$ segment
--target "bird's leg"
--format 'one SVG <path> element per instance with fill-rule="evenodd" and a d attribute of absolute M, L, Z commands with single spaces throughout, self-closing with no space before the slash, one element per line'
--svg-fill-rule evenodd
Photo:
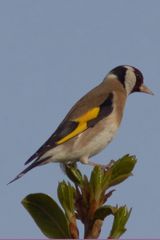
<path fill-rule="evenodd" d="M 106 171 L 110 169 L 113 165 L 115 162 L 115 160 L 110 160 L 110 162 L 108 164 L 104 165 L 102 166 L 104 166 L 104 170 L 106 170 Z"/>
<path fill-rule="evenodd" d="M 81 163 L 89 165 L 93 167 L 98 166 L 99 166 L 105 170 L 107 170 L 111 168 L 115 161 L 113 160 L 111 160 L 108 164 L 102 165 L 104 164 L 100 164 L 90 161 L 89 161 L 88 157 L 84 157 L 80 159 L 80 161 Z"/>
<path fill-rule="evenodd" d="M 112 167 L 115 161 L 113 160 L 111 160 L 108 164 L 104 164 L 103 166 L 103 164 L 99 164 L 91 161 L 88 162 L 88 165 L 95 167 L 95 166 L 99 166 L 105 170 L 107 171 L 108 170 Z"/>

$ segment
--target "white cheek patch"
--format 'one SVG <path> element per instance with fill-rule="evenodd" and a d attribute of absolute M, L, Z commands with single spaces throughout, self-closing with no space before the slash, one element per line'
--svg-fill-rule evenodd
<path fill-rule="evenodd" d="M 131 93 L 134 88 L 134 87 L 136 83 L 136 77 L 133 71 L 130 70 L 132 69 L 128 69 L 126 72 L 125 79 L 125 88 L 128 96 L 130 93 Z"/>

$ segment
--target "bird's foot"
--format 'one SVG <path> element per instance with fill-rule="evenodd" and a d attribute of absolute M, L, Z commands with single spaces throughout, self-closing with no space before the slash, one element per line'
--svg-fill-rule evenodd
<path fill-rule="evenodd" d="M 103 164 L 104 167 L 105 172 L 106 171 L 110 169 L 113 165 L 115 162 L 115 160 L 110 160 L 110 162 L 108 164 L 104 165 Z"/>
<path fill-rule="evenodd" d="M 75 162 L 68 162 L 66 163 L 60 163 L 60 167 L 63 172 L 66 173 L 66 170 L 73 167 L 73 168 L 77 168 L 77 163 Z"/>
<path fill-rule="evenodd" d="M 98 166 L 100 166 L 103 170 L 107 171 L 108 170 L 112 167 L 115 162 L 116 161 L 112 160 L 107 164 L 103 165 L 104 164 L 99 164 L 91 161 L 90 160 L 87 164 L 93 167 Z"/>

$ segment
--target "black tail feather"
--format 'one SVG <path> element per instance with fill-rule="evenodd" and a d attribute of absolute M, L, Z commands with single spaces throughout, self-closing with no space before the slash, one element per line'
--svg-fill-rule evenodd
<path fill-rule="evenodd" d="M 13 182 L 17 180 L 27 173 L 27 172 L 36 167 L 44 164 L 47 163 L 48 158 L 46 158 L 40 161 L 36 161 L 34 162 L 26 168 L 21 172 L 12 180 L 6 185 L 8 185 Z"/>
<path fill-rule="evenodd" d="M 35 153 L 23 164 L 26 165 L 32 161 L 37 157 L 37 153 Z"/>

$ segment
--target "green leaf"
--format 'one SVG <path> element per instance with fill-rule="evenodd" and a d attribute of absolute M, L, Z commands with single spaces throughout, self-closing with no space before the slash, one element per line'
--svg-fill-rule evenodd
<path fill-rule="evenodd" d="M 98 219 L 102 220 L 103 221 L 106 217 L 110 215 L 115 215 L 113 214 L 117 211 L 117 207 L 114 207 L 110 205 L 105 205 L 101 207 L 96 210 L 94 218 L 95 220 Z"/>
<path fill-rule="evenodd" d="M 104 175 L 104 170 L 100 167 L 102 166 L 97 166 L 99 165 L 95 166 L 93 170 L 92 171 L 90 179 L 90 183 L 92 198 L 94 198 L 96 200 L 100 198 L 100 193 L 101 195 L 102 190 L 101 186 L 103 181 Z"/>
<path fill-rule="evenodd" d="M 68 165 L 64 165 L 64 168 L 66 173 L 70 180 L 76 184 L 78 184 L 78 185 L 82 183 L 83 180 L 81 172 L 77 168 L 76 166 Z"/>
<path fill-rule="evenodd" d="M 68 185 L 65 181 L 61 181 L 63 182 L 59 183 L 57 191 L 58 191 L 58 197 L 60 202 L 64 209 L 66 213 L 68 218 L 72 217 L 72 216 L 74 213 L 75 205 L 74 207 L 75 195 L 75 190 L 71 185 L 69 182 Z"/>
<path fill-rule="evenodd" d="M 57 204 L 52 198 L 45 194 L 39 193 L 35 193 L 37 194 L 31 194 L 25 197 L 22 201 L 23 205 L 30 214 L 43 233 L 43 234 L 49 238 L 70 238 L 70 234 L 66 217 L 61 209 Z"/>
<path fill-rule="evenodd" d="M 81 186 L 80 185 L 81 192 L 82 202 L 83 206 L 87 207 L 89 205 L 89 201 L 91 193 L 91 188 L 90 183 L 86 175 L 84 175 L 83 180 L 83 182 Z"/>
<path fill-rule="evenodd" d="M 131 208 L 129 211 L 128 208 L 125 206 L 121 206 L 123 207 L 119 207 L 117 211 L 116 211 L 114 215 L 114 219 L 111 232 L 110 233 L 109 239 L 110 238 L 119 238 L 126 230 L 125 226 L 129 218 L 131 212 Z"/>
<path fill-rule="evenodd" d="M 126 155 L 125 156 L 116 161 L 111 168 L 107 171 L 106 170 L 105 179 L 103 185 L 104 189 L 107 189 L 109 187 L 114 186 L 122 182 L 128 178 L 128 177 L 132 175 L 132 171 L 137 161 L 135 157 L 136 156 L 132 156 Z"/>

